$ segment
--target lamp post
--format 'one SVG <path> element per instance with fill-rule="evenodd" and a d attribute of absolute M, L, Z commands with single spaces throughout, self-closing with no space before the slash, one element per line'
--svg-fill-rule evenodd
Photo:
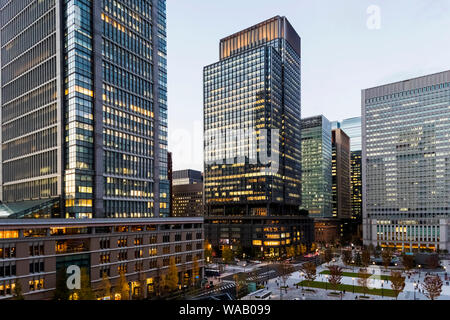
<path fill-rule="evenodd" d="M 352 277 L 353 291 L 352 289 L 354 295 L 354 287 L 355 289 L 354 284 L 355 279 L 356 278 Z"/>
<path fill-rule="evenodd" d="M 302 292 L 303 290 L 303 279 L 304 273 L 302 272 L 300 273 L 301 277 L 301 283 L 300 281 L 302 288 Z"/>
<path fill-rule="evenodd" d="M 414 289 L 414 300 L 416 300 L 416 291 L 417 283 L 415 282 L 413 283 Z"/>
<path fill-rule="evenodd" d="M 381 280 L 381 284 L 382 294 L 382 298 L 384 298 L 384 287 L 383 289 L 384 284 L 384 280 Z"/>
<path fill-rule="evenodd" d="M 421 269 L 421 265 L 420 264 L 418 265 L 419 271 L 419 278 L 420 280 Z"/>
<path fill-rule="evenodd" d="M 327 291 L 328 277 L 328 275 L 325 275 L 326 281 L 326 291 Z"/>

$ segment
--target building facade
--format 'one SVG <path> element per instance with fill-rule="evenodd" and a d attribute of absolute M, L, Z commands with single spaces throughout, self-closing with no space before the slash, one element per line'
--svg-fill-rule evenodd
<path fill-rule="evenodd" d="M 201 172 L 196 170 L 188 169 L 184 170 L 178 170 L 173 172 L 173 186 L 180 185 L 193 184 L 198 183 L 202 183 L 203 181 L 203 176 Z"/>
<path fill-rule="evenodd" d="M 173 204 L 172 215 L 176 217 L 200 216 L 203 217 L 204 215 L 203 187 L 203 182 L 197 182 L 199 183 L 176 185 L 173 188 L 172 200 Z"/>
<path fill-rule="evenodd" d="M 358 223 L 362 223 L 362 173 L 361 169 L 362 161 L 362 140 L 361 117 L 350 118 L 345 119 L 340 123 L 340 127 L 350 138 L 351 166 L 351 203 L 352 219 L 358 221 Z"/>
<path fill-rule="evenodd" d="M 52 299 L 57 286 L 58 272 L 72 265 L 77 266 L 88 271 L 93 289 L 98 299 L 102 299 L 103 286 L 102 279 L 104 273 L 109 277 L 113 290 L 112 294 L 114 299 L 121 299 L 118 284 L 121 271 L 126 274 L 126 280 L 131 284 L 130 289 L 131 295 L 152 298 L 157 294 L 157 287 L 160 277 L 167 273 L 172 259 L 176 265 L 179 275 L 179 284 L 192 283 L 192 276 L 202 278 L 204 265 L 204 254 L 203 245 L 204 239 L 202 218 L 169 218 L 115 219 L 5 219 L 1 221 L 0 232 L 0 300 L 13 298 L 14 286 L 20 283 L 25 299 L 35 300 Z"/>
<path fill-rule="evenodd" d="M 302 119 L 301 126 L 302 130 L 301 134 L 302 148 L 302 208 L 308 211 L 311 218 L 328 218 L 332 217 L 332 174 L 331 176 L 332 158 L 331 123 L 322 115 L 320 116 Z"/>
<path fill-rule="evenodd" d="M 216 228 L 215 222 L 220 221 L 224 229 L 223 236 L 221 231 L 205 231 L 210 235 L 213 246 L 238 244 L 249 252 L 253 250 L 266 255 L 282 255 L 286 241 L 261 241 L 257 234 L 263 235 L 265 231 L 257 232 L 258 226 L 252 226 L 252 220 L 265 221 L 269 224 L 286 219 L 287 225 L 291 219 L 287 217 L 300 215 L 301 196 L 300 77 L 300 38 L 286 18 L 277 16 L 225 38 L 220 41 L 220 61 L 204 67 L 204 82 L 205 178 L 204 185 L 207 216 L 206 227 Z M 234 222 L 239 221 L 248 225 L 240 225 Z M 232 238 L 229 234 L 226 230 L 232 231 Z"/>
<path fill-rule="evenodd" d="M 362 94 L 363 154 L 362 160 L 363 190 L 363 227 L 364 243 L 406 250 L 430 249 L 435 250 L 449 250 L 448 221 L 450 210 L 450 138 L 448 133 L 450 128 L 450 71 L 438 73 L 363 90 Z"/>
<path fill-rule="evenodd" d="M 351 203 L 350 199 L 351 197 L 350 174 L 350 139 L 342 129 L 334 129 L 332 132 L 332 216 L 341 219 L 351 219 Z"/>
<path fill-rule="evenodd" d="M 1 104 L 2 108 L 1 200 L 7 207 L 1 210 L 5 216 L 8 212 L 16 218 L 29 215 L 33 208 L 40 207 L 40 217 L 69 218 L 135 218 L 168 216 L 169 212 L 169 185 L 167 177 L 167 93 L 165 0 L 140 1 L 44 0 L 0 1 L 1 31 Z"/>

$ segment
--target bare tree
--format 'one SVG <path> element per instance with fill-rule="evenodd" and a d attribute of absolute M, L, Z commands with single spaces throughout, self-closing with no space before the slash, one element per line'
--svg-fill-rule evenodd
<path fill-rule="evenodd" d="M 277 267 L 277 271 L 283 282 L 284 286 L 285 287 L 286 287 L 286 283 L 290 276 L 295 270 L 291 263 L 287 262 L 289 261 L 285 261 L 283 262 L 278 264 Z"/>
<path fill-rule="evenodd" d="M 304 273 L 306 281 L 311 282 L 315 280 L 317 271 L 316 266 L 315 264 L 311 262 L 306 262 L 308 263 L 305 263 L 301 266 L 300 271 Z"/>
<path fill-rule="evenodd" d="M 329 282 L 332 288 L 337 291 L 338 288 L 341 282 L 343 273 L 342 272 L 342 268 L 336 265 L 332 265 L 328 267 L 328 268 L 330 272 L 330 276 L 328 279 Z"/>
<path fill-rule="evenodd" d="M 428 268 L 432 269 L 436 269 L 440 266 L 440 262 L 438 254 L 431 254 L 426 260 L 426 264 Z"/>
<path fill-rule="evenodd" d="M 382 260 L 383 266 L 384 266 L 386 270 L 390 264 L 392 260 L 392 256 L 393 256 L 392 252 L 389 248 L 385 248 L 382 252 Z"/>
<path fill-rule="evenodd" d="M 421 285 L 424 292 L 425 296 L 431 300 L 435 300 L 435 298 L 439 297 L 442 291 L 443 282 L 442 281 L 439 276 L 426 276 L 425 280 L 424 281 Z"/>
<path fill-rule="evenodd" d="M 361 260 L 361 262 L 364 267 L 368 267 L 368 264 L 369 266 L 371 260 L 370 253 L 369 249 L 368 248 L 364 248 L 362 251 Z"/>
<path fill-rule="evenodd" d="M 351 250 L 342 250 L 342 260 L 345 265 L 349 265 L 351 263 L 352 259 L 352 254 Z"/>
<path fill-rule="evenodd" d="M 402 263 L 405 270 L 407 271 L 411 270 L 414 266 L 414 256 L 412 255 L 402 254 L 401 259 L 402 259 Z"/>
<path fill-rule="evenodd" d="M 329 263 L 332 259 L 332 252 L 331 248 L 327 248 L 324 250 L 323 257 L 324 261 L 327 263 Z"/>
<path fill-rule="evenodd" d="M 396 299 L 398 299 L 398 295 L 402 292 L 405 286 L 405 277 L 403 277 L 401 272 L 399 271 L 392 271 L 390 276 L 391 286 L 392 290 L 394 291 L 396 295 Z"/>
<path fill-rule="evenodd" d="M 365 296 L 366 295 L 368 291 L 368 283 L 370 275 L 367 270 L 368 269 L 362 268 L 361 268 L 358 273 L 358 284 L 363 288 L 363 292 Z"/>

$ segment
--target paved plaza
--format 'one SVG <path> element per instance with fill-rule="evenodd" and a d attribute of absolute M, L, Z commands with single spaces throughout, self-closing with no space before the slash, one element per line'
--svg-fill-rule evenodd
<path fill-rule="evenodd" d="M 275 300 L 331 300 L 341 300 L 339 296 L 335 297 L 330 295 L 332 291 L 328 283 L 328 289 L 308 288 L 314 290 L 313 294 L 301 286 L 296 287 L 296 284 L 306 279 L 298 272 L 293 272 L 285 284 L 289 287 L 285 290 L 283 288 L 280 294 L 280 287 L 285 285 L 279 277 L 269 280 L 265 288 L 272 293 L 270 299 Z M 418 292 L 421 288 L 420 284 L 424 281 L 427 271 L 421 270 L 420 273 L 414 269 L 409 277 L 406 277 L 404 290 L 398 295 L 398 300 L 414 300 L 414 296 L 418 300 L 429 300 L 422 292 Z M 378 276 L 382 275 L 389 276 L 391 270 L 385 271 L 383 267 L 377 266 L 371 266 L 367 268 L 369 273 L 373 275 L 368 282 L 368 288 L 377 288 L 392 289 L 390 280 L 381 281 Z M 442 294 L 436 300 L 450 300 L 450 281 L 445 281 L 445 271 L 436 272 L 429 272 L 435 275 L 439 275 L 443 281 Z M 317 277 L 315 281 L 327 282 L 326 276 L 320 273 L 328 269 L 325 264 L 317 267 Z M 354 300 L 359 298 L 363 294 L 345 291 L 347 292 L 342 295 L 342 300 Z M 357 278 L 343 276 L 341 283 L 353 286 L 358 286 Z M 368 294 L 369 300 L 395 300 L 395 298 Z M 347 266 L 343 268 L 343 272 L 353 272 L 358 273 L 359 267 L 352 268 Z M 414 291 L 414 282 L 419 283 L 419 287 Z M 342 265 L 342 263 L 338 262 L 336 264 Z"/>

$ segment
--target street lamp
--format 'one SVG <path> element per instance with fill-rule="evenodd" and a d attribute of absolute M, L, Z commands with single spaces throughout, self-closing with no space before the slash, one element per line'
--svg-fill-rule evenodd
<path fill-rule="evenodd" d="M 384 280 L 381 280 L 381 284 L 382 294 L 382 298 L 384 298 L 384 290 L 383 286 L 384 284 Z"/>
<path fill-rule="evenodd" d="M 302 288 L 302 292 L 303 290 L 303 279 L 304 273 L 302 272 L 300 273 L 301 277 L 301 283 L 300 281 Z"/>
<path fill-rule="evenodd" d="M 355 289 L 354 284 L 355 278 L 353 277 L 352 276 L 353 290 L 353 295 L 354 293 L 354 287 Z"/>
<path fill-rule="evenodd" d="M 420 280 L 421 267 L 420 263 L 418 266 L 419 270 L 419 278 Z"/>
<path fill-rule="evenodd" d="M 416 300 L 416 293 L 417 283 L 415 282 L 413 283 L 414 289 L 414 300 Z"/>
<path fill-rule="evenodd" d="M 328 277 L 328 275 L 325 275 L 326 281 L 326 291 L 327 291 Z"/>

